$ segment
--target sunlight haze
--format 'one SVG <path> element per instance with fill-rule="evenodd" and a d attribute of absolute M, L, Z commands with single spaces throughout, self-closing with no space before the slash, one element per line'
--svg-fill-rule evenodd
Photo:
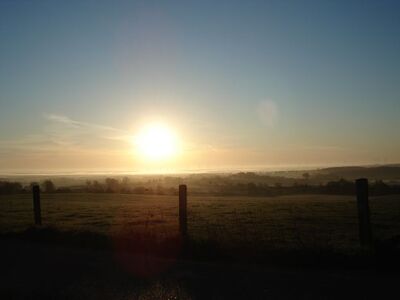
<path fill-rule="evenodd" d="M 400 141 L 398 137 L 400 105 L 400 29 L 399 4 L 395 1 L 291 1 L 291 6 L 284 1 L 95 1 L 0 1 L 0 37 L 2 44 L 0 51 L 0 170 L 4 172 L 30 172 L 74 170 L 122 170 L 128 172 L 201 170 L 250 169 L 290 166 L 376 164 L 396 163 L 400 161 Z M 140 132 L 154 120 L 161 121 L 165 128 L 146 133 Z"/>

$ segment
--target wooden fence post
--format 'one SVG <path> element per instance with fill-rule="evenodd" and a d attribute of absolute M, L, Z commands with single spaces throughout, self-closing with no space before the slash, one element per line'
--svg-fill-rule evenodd
<path fill-rule="evenodd" d="M 187 186 L 185 185 L 179 185 L 179 226 L 182 237 L 186 237 L 187 235 Z"/>
<path fill-rule="evenodd" d="M 360 243 L 362 247 L 372 248 L 373 243 L 371 227 L 370 220 L 370 214 L 368 200 L 368 180 L 364 178 L 356 180 L 357 203 L 358 211 L 359 227 L 359 231 Z"/>
<path fill-rule="evenodd" d="M 40 188 L 38 185 L 34 185 L 32 188 L 33 194 L 33 203 L 34 217 L 35 225 L 40 225 L 42 224 L 41 219 L 41 214 L 40 195 Z"/>

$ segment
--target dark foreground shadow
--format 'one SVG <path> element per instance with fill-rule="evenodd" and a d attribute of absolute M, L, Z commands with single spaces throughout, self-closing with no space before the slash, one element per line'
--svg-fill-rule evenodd
<path fill-rule="evenodd" d="M 298 299 L 377 298 L 385 298 L 395 291 L 398 280 L 398 256 L 396 241 L 381 243 L 375 253 L 356 253 L 345 255 L 307 249 L 300 251 L 265 252 L 262 256 L 251 256 L 247 248 L 228 253 L 215 241 L 193 241 L 189 239 L 184 241 L 175 236 L 161 239 L 155 236 L 131 233 L 127 236 L 123 235 L 112 238 L 103 235 L 87 232 L 62 232 L 52 228 L 37 229 L 33 228 L 21 233 L 6 234 L 0 235 L 0 249 L 1 281 L 0 298 L 5 299 L 140 299 L 261 299 L 269 298 L 278 299 L 294 298 Z"/>

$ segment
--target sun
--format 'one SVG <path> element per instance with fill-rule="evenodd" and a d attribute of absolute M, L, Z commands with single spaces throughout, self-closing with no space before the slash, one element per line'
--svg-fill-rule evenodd
<path fill-rule="evenodd" d="M 143 128 L 139 132 L 133 139 L 134 144 L 137 152 L 141 157 L 147 160 L 153 161 L 157 161 L 166 160 L 170 159 L 177 154 L 178 148 L 178 144 L 176 135 L 174 133 L 167 125 L 159 123 L 147 125 Z"/>

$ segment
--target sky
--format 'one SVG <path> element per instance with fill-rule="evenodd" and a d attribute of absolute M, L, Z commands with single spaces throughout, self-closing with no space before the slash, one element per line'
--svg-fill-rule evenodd
<path fill-rule="evenodd" d="M 128 172 L 274 168 L 311 166 L 400 163 L 400 5 L 398 1 L 108 1 L 22 1 L 0 0 L 0 172 L 124 171 Z M 135 151 L 132 139 L 143 127 L 154 122 L 166 124 L 179 139 L 179 151 L 169 160 L 153 162 L 147 161 Z"/>

